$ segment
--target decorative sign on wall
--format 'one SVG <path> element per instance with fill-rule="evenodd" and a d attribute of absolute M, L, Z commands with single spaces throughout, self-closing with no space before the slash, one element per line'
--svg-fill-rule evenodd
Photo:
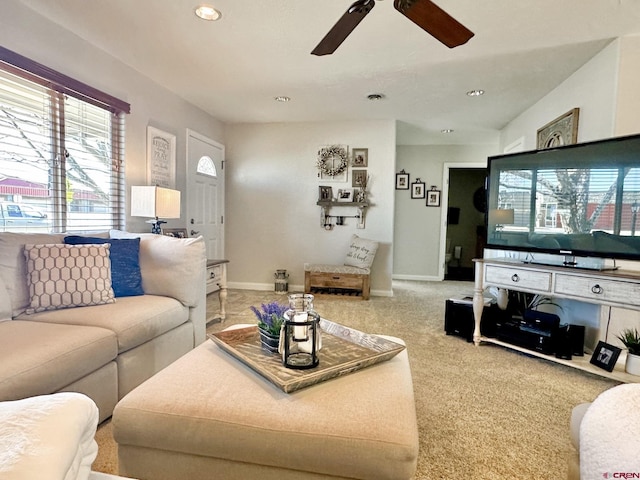
<path fill-rule="evenodd" d="M 176 154 L 176 136 L 150 126 L 147 126 L 147 184 L 173 189 L 175 188 Z"/>

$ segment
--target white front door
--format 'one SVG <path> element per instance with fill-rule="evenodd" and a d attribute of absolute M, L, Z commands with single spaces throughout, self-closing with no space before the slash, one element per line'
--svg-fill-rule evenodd
<path fill-rule="evenodd" d="M 207 259 L 223 259 L 225 254 L 224 243 L 224 175 L 223 166 L 225 151 L 224 146 L 192 130 L 187 130 L 187 228 L 190 237 L 202 235 L 206 241 Z"/>

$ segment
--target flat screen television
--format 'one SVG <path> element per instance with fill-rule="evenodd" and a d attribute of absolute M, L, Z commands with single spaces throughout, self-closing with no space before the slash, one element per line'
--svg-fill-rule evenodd
<path fill-rule="evenodd" d="M 486 248 L 527 252 L 526 259 L 532 263 L 555 263 L 582 268 L 615 268 L 615 259 L 640 260 L 640 134 L 541 150 L 488 157 L 486 233 Z M 613 263 L 602 260 L 613 259 Z"/>

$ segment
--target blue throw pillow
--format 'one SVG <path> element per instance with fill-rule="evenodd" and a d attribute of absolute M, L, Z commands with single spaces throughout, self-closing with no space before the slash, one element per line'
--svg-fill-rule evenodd
<path fill-rule="evenodd" d="M 128 239 L 115 239 L 79 236 L 68 236 L 64 238 L 65 244 L 75 245 L 80 244 L 102 244 L 107 243 L 111 245 L 110 250 L 112 285 L 114 291 L 115 297 L 119 297 L 143 295 L 142 280 L 139 262 L 139 254 L 140 238 Z"/>

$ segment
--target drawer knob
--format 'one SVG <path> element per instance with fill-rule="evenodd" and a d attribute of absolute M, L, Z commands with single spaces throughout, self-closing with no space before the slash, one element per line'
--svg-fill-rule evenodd
<path fill-rule="evenodd" d="M 511 279 L 512 281 L 518 283 L 520 279 L 518 275 L 517 274 L 513 274 L 511 277 Z"/>
<path fill-rule="evenodd" d="M 603 293 L 603 289 L 598 283 L 591 288 L 592 293 L 597 294 L 601 294 Z"/>
<path fill-rule="evenodd" d="M 215 272 L 213 271 L 211 272 L 210 273 L 210 277 L 211 279 L 215 278 Z"/>
<path fill-rule="evenodd" d="M 340 276 L 333 276 L 332 279 L 335 280 L 339 280 L 340 278 Z"/>

